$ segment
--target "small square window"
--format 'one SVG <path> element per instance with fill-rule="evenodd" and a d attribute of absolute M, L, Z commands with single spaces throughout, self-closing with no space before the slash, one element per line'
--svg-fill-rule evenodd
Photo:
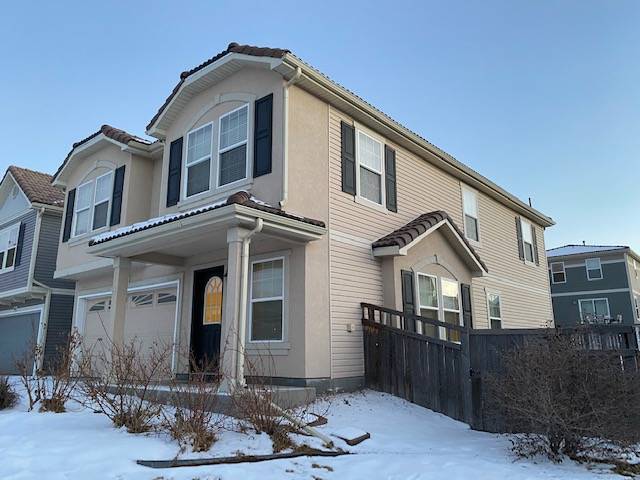
<path fill-rule="evenodd" d="M 564 262 L 553 262 L 551 264 L 552 284 L 562 283 L 566 283 L 566 274 Z"/>
<path fill-rule="evenodd" d="M 603 278 L 600 259 L 598 258 L 590 258 L 585 260 L 585 264 L 587 275 L 587 280 L 598 280 Z"/>

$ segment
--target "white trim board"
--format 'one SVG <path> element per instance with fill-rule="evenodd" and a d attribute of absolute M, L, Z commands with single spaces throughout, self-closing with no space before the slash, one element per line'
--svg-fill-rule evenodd
<path fill-rule="evenodd" d="M 617 289 L 593 290 L 568 292 L 556 293 L 551 294 L 551 297 L 562 297 L 584 295 L 606 294 L 609 293 L 624 293 L 629 292 L 629 288 L 619 288 Z"/>

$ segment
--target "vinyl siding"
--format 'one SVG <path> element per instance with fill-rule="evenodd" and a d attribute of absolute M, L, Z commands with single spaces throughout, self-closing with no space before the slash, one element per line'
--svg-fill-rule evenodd
<path fill-rule="evenodd" d="M 45 368 L 51 365 L 56 359 L 61 352 L 61 349 L 65 347 L 71 328 L 74 299 L 74 295 L 52 295 L 50 300 L 49 311 L 47 322 L 47 331 L 45 347 L 44 362 Z"/>
<path fill-rule="evenodd" d="M 30 266 L 30 259 L 31 255 L 37 214 L 35 210 L 30 210 L 24 215 L 16 219 L 10 221 L 0 226 L 0 230 L 20 222 L 24 223 L 25 227 L 19 265 L 16 266 L 12 271 L 0 274 L 0 292 L 8 291 L 26 287 L 28 282 Z"/>
<path fill-rule="evenodd" d="M 398 213 L 383 211 L 355 202 L 354 197 L 341 191 L 341 147 L 340 120 L 352 121 L 336 109 L 329 109 L 329 188 L 330 282 L 332 350 L 332 376 L 337 378 L 363 375 L 362 338 L 359 303 L 364 301 L 382 305 L 383 299 L 382 262 L 371 255 L 371 243 L 421 214 L 436 210 L 445 210 L 457 225 L 462 228 L 462 201 L 460 181 L 432 164 L 389 143 L 396 151 Z M 486 301 L 486 288 L 503 294 L 503 327 L 532 327 L 549 325 L 553 322 L 547 275 L 543 228 L 536 226 L 540 266 L 525 265 L 518 257 L 514 212 L 485 195 L 478 193 L 478 200 L 481 246 L 476 249 L 489 268 L 489 277 L 476 279 L 472 282 L 474 327 L 486 328 L 488 324 Z"/>
<path fill-rule="evenodd" d="M 62 216 L 57 214 L 46 213 L 42 216 L 34 275 L 35 279 L 52 288 L 57 288 L 74 289 L 74 282 L 57 279 L 52 278 L 55 270 L 60 234 L 61 222 Z"/>
<path fill-rule="evenodd" d="M 630 295 L 626 292 L 611 292 L 602 294 L 582 294 L 569 296 L 553 297 L 553 306 L 556 325 L 562 327 L 570 327 L 578 324 L 580 320 L 579 306 L 578 302 L 580 299 L 601 298 L 606 298 L 609 303 L 610 313 L 613 319 L 622 314 L 623 324 L 633 324 L 633 308 L 630 302 Z"/>

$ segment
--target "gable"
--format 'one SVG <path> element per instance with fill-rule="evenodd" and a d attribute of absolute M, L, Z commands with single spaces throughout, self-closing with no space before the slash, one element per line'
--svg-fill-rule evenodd
<path fill-rule="evenodd" d="M 0 186 L 0 224 L 1 224 L 23 213 L 31 207 L 30 203 L 24 193 L 17 184 L 11 175 L 6 175 Z"/>

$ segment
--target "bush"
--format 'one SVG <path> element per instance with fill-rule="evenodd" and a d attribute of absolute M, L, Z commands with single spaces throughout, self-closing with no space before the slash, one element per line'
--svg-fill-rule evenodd
<path fill-rule="evenodd" d="M 105 348 L 100 348 L 95 352 L 89 351 L 84 353 L 80 362 L 79 370 L 83 380 L 81 387 L 85 403 L 103 413 L 111 420 L 116 427 L 125 427 L 129 433 L 140 433 L 149 431 L 154 425 L 154 421 L 161 416 L 162 407 L 154 397 L 155 393 L 152 387 L 158 380 L 169 378 L 171 374 L 169 366 L 171 351 L 170 347 L 154 344 L 146 351 L 142 351 L 142 342 L 135 339 L 121 346 L 111 343 Z"/>
<path fill-rule="evenodd" d="M 4 376 L 0 376 L 0 410 L 1 410 L 13 407 L 18 403 L 19 396 L 15 391 L 14 386 L 10 382 L 8 377 Z"/>
<path fill-rule="evenodd" d="M 42 348 L 38 345 L 33 347 L 34 357 L 28 355 L 16 363 L 20 374 L 21 381 L 25 389 L 29 404 L 29 410 L 33 409 L 35 405 L 39 403 L 39 411 L 60 413 L 65 411 L 65 404 L 74 394 L 79 379 L 72 374 L 71 368 L 75 357 L 79 350 L 81 343 L 81 336 L 74 330 L 68 337 L 67 341 L 57 352 L 55 359 L 51 360 L 49 364 L 33 372 L 33 357 L 37 363 L 42 363 L 44 353 Z"/>
<path fill-rule="evenodd" d="M 164 421 L 163 426 L 175 440 L 179 442 L 182 448 L 190 446 L 193 452 L 208 451 L 216 440 L 219 427 L 214 421 L 214 411 L 217 401 L 221 379 L 216 365 L 210 364 L 201 364 L 191 359 L 191 373 L 187 382 L 180 382 L 175 379 L 170 382 L 171 402 L 175 409 L 170 415 L 168 408 L 163 410 Z"/>
<path fill-rule="evenodd" d="M 503 371 L 486 376 L 487 404 L 493 406 L 493 414 L 503 418 L 507 431 L 524 433 L 513 437 L 514 452 L 522 457 L 542 454 L 555 461 L 561 461 L 564 455 L 574 458 L 591 457 L 601 459 L 632 451 L 640 440 L 640 412 L 637 407 L 640 397 L 640 378 L 637 372 L 624 371 L 620 357 L 613 352 L 584 350 L 574 336 L 555 334 L 506 353 L 502 357 Z"/>

